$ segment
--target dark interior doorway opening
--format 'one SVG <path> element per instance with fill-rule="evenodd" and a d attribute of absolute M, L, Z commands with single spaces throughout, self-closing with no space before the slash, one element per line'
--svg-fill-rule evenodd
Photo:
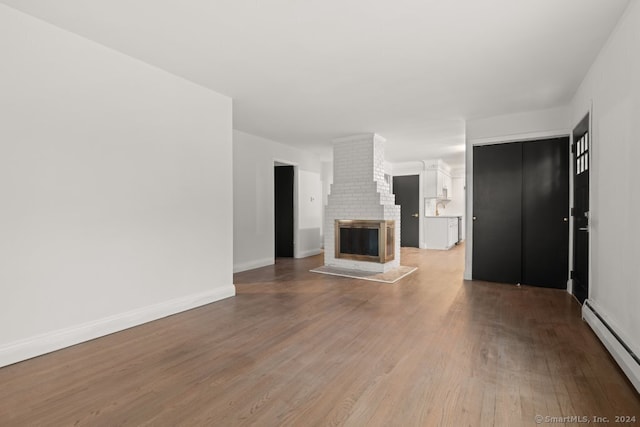
<path fill-rule="evenodd" d="M 289 165 L 285 165 L 278 163 L 274 163 L 274 195 L 275 243 L 275 257 L 294 257 L 294 167 Z"/>

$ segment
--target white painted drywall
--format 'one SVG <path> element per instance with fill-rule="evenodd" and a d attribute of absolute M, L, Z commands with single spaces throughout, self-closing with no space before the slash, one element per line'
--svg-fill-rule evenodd
<path fill-rule="evenodd" d="M 308 171 L 298 168 L 296 177 L 298 193 L 297 196 L 297 212 L 298 216 L 295 248 L 296 250 L 295 255 L 297 258 L 320 254 L 321 240 L 321 232 L 323 216 L 322 189 L 321 173 Z"/>
<path fill-rule="evenodd" d="M 235 272 L 256 268 L 274 263 L 274 161 L 295 166 L 296 200 L 297 218 L 294 233 L 296 245 L 295 256 L 300 257 L 320 253 L 320 230 L 322 222 L 322 201 L 321 162 L 311 153 L 240 131 L 233 130 L 234 243 L 233 254 Z"/>
<path fill-rule="evenodd" d="M 640 20 L 640 3 L 633 0 L 624 15 L 587 74 L 572 103 L 572 125 L 576 125 L 593 106 L 591 136 L 592 140 L 590 177 L 591 187 L 590 214 L 591 264 L 589 298 L 616 331 L 636 353 L 640 355 L 640 311 L 637 306 L 640 299 L 640 265 L 638 261 L 640 254 L 640 193 L 638 189 L 640 181 L 638 130 L 640 119 Z"/>
<path fill-rule="evenodd" d="M 518 113 L 468 121 L 466 125 L 466 218 L 470 218 L 465 225 L 465 267 L 464 278 L 468 280 L 472 278 L 473 223 L 473 145 L 500 143 L 569 135 L 570 131 L 570 106 L 564 106 L 550 109 Z"/>
<path fill-rule="evenodd" d="M 234 294 L 232 279 L 232 184 L 231 99 L 221 95 L 0 4 L 0 124 L 0 366 Z"/>
<path fill-rule="evenodd" d="M 465 236 L 465 183 L 464 170 L 456 170 L 452 172 L 452 181 L 451 200 L 447 205 L 444 214 L 448 215 L 461 216 L 462 218 L 461 234 L 460 238 L 464 240 Z"/>
<path fill-rule="evenodd" d="M 467 142 L 471 141 L 474 145 L 485 143 L 512 141 L 539 138 L 566 134 L 570 116 L 570 108 L 565 106 L 541 110 L 529 111 L 466 121 L 466 136 Z M 467 144 L 467 155 L 470 149 Z"/>

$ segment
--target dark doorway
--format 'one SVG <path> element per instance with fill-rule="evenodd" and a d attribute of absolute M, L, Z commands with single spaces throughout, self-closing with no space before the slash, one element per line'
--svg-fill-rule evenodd
<path fill-rule="evenodd" d="M 274 166 L 274 173 L 275 227 L 275 257 L 294 257 L 294 170 L 293 166 Z"/>
<path fill-rule="evenodd" d="M 522 145 L 518 143 L 477 146 L 473 148 L 473 247 L 472 251 L 473 263 L 472 271 L 474 279 L 518 284 L 521 280 L 521 268 L 522 168 Z"/>
<path fill-rule="evenodd" d="M 510 283 L 519 283 L 545 287 L 566 288 L 568 273 L 568 258 L 569 168 L 569 139 L 565 137 L 535 141 L 480 146 L 474 147 L 474 202 L 473 279 Z"/>
<path fill-rule="evenodd" d="M 419 247 L 419 206 L 420 202 L 419 191 L 419 175 L 411 175 L 407 176 L 393 176 L 393 191 L 395 195 L 395 203 L 401 206 L 401 247 Z"/>
<path fill-rule="evenodd" d="M 588 113 L 576 127 L 573 132 L 572 158 L 573 162 L 573 207 L 572 211 L 573 221 L 573 251 L 572 284 L 573 294 L 581 304 L 588 298 L 589 279 L 588 275 L 589 263 L 589 176 L 590 156 L 589 117 Z"/>

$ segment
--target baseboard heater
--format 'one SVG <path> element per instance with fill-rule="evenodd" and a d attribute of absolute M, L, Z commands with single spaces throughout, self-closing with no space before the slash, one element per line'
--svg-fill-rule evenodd
<path fill-rule="evenodd" d="M 592 301 L 586 300 L 582 308 L 582 317 L 589 325 L 622 369 L 638 392 L 640 392 L 640 358 L 602 315 L 598 311 Z"/>

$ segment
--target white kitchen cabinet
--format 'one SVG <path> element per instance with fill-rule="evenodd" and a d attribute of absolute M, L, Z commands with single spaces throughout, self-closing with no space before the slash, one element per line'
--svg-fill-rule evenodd
<path fill-rule="evenodd" d="M 447 199 L 452 199 L 452 178 L 448 173 L 442 172 L 442 188 L 443 188 L 441 192 L 442 194 L 442 198 Z"/>
<path fill-rule="evenodd" d="M 452 181 L 449 171 L 449 166 L 441 160 L 436 161 L 427 162 L 426 169 L 424 173 L 424 197 L 428 198 L 445 199 L 451 199 Z"/>
<path fill-rule="evenodd" d="M 458 225 L 459 217 L 443 216 L 429 216 L 425 218 L 425 243 L 427 249 L 432 249 L 447 250 L 454 246 L 458 241 Z"/>
<path fill-rule="evenodd" d="M 449 248 L 454 246 L 458 241 L 458 218 L 448 218 L 448 240 L 447 245 Z"/>

